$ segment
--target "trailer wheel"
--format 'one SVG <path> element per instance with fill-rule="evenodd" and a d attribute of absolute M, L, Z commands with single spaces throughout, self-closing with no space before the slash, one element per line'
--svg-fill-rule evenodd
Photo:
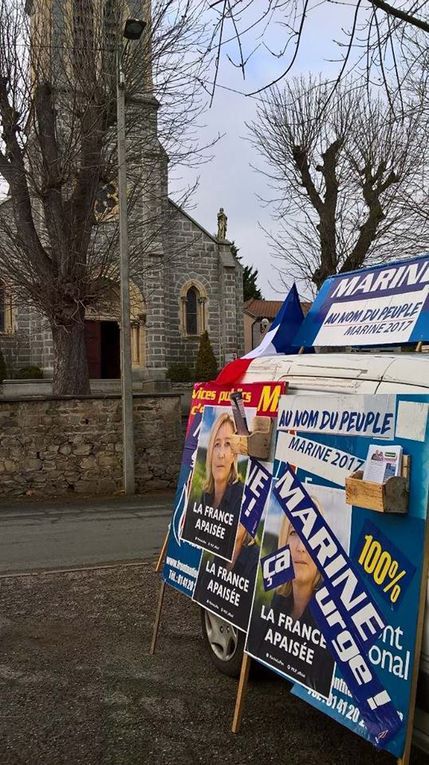
<path fill-rule="evenodd" d="M 201 621 L 203 638 L 210 656 L 211 660 L 218 670 L 227 675 L 233 677 L 239 677 L 244 648 L 245 634 L 220 617 L 215 615 L 201 607 Z"/>

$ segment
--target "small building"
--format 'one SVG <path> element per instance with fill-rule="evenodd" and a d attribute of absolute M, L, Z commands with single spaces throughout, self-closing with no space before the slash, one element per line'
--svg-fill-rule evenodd
<path fill-rule="evenodd" d="M 269 329 L 275 317 L 282 305 L 284 301 L 270 300 L 263 300 L 252 298 L 245 302 L 243 307 L 244 319 L 244 352 L 247 353 L 259 345 L 264 336 Z M 310 308 L 311 302 L 301 301 L 301 307 L 305 316 Z"/>

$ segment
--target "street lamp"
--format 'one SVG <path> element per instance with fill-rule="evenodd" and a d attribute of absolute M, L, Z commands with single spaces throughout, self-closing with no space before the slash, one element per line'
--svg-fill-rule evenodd
<path fill-rule="evenodd" d="M 120 303 L 121 325 L 121 381 L 122 403 L 123 445 L 123 469 L 125 494 L 135 494 L 135 488 L 133 409 L 131 343 L 129 272 L 129 257 L 127 215 L 127 189 L 126 144 L 125 94 L 125 80 L 122 64 L 123 52 L 122 45 L 118 45 L 117 55 L 117 136 L 118 158 L 118 181 L 120 256 Z M 123 32 L 123 36 L 127 41 L 140 39 L 147 22 L 134 19 L 127 19 Z"/>
<path fill-rule="evenodd" d="M 140 39 L 146 25 L 146 21 L 130 18 L 126 20 L 123 32 L 123 37 L 128 40 L 136 40 Z"/>

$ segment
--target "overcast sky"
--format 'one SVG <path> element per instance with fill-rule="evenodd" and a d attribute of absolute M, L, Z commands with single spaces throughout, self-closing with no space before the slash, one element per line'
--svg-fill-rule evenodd
<path fill-rule="evenodd" d="M 270 212 L 258 199 L 258 195 L 265 199 L 268 193 L 265 178 L 252 169 L 251 165 L 262 165 L 257 153 L 245 138 L 248 134 L 245 124 L 255 117 L 257 100 L 227 90 L 222 87 L 251 91 L 270 81 L 285 68 L 285 61 L 280 62 L 261 47 L 248 67 L 245 84 L 225 57 L 220 68 L 219 81 L 213 104 L 205 119 L 207 127 L 201 134 L 203 140 L 220 133 L 226 134 L 213 150 L 214 160 L 199 169 L 200 185 L 193 199 L 194 207 L 189 213 L 213 234 L 217 227 L 217 214 L 219 207 L 223 207 L 228 217 L 228 238 L 235 241 L 245 264 L 257 267 L 259 271 L 259 285 L 265 299 L 282 299 L 286 291 L 275 269 L 281 262 L 272 258 L 267 237 L 260 225 L 275 233 L 276 226 L 271 217 Z M 333 77 L 338 70 L 338 63 L 330 63 L 328 59 L 338 58 L 339 51 L 332 39 L 345 39 L 341 28 L 347 27 L 350 17 L 350 9 L 344 6 L 323 4 L 318 10 L 314 11 L 305 35 L 301 51 L 291 74 L 295 76 L 306 72 L 323 73 Z M 269 44 L 272 49 L 281 49 L 281 29 L 272 28 L 269 35 Z M 191 180 L 195 174 L 185 170 L 183 178 Z"/>

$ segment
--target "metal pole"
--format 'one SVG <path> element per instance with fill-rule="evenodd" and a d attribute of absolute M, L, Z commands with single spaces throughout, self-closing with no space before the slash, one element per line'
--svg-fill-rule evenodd
<path fill-rule="evenodd" d="M 121 61 L 121 51 L 118 51 L 117 98 L 117 133 L 118 155 L 118 185 L 119 207 L 120 262 L 121 352 L 122 422 L 123 426 L 123 465 L 124 487 L 125 494 L 135 494 L 134 451 L 133 407 L 132 382 L 131 343 L 129 277 L 129 258 L 127 216 L 127 180 L 126 157 L 125 102 L 125 84 Z"/>

